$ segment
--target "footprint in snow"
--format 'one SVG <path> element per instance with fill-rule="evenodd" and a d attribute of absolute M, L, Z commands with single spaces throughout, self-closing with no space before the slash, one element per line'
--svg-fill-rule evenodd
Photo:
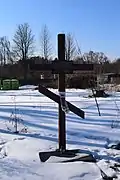
<path fill-rule="evenodd" d="M 82 174 L 70 177 L 70 180 L 74 179 L 75 180 L 85 180 L 80 178 L 82 178 L 86 175 L 90 174 L 88 173 L 80 173 Z"/>
<path fill-rule="evenodd" d="M 6 141 L 2 141 L 4 142 L 0 142 L 0 145 L 3 145 L 7 143 Z"/>
<path fill-rule="evenodd" d="M 24 140 L 26 138 L 21 137 L 19 138 L 14 138 L 13 141 L 18 140 Z"/>

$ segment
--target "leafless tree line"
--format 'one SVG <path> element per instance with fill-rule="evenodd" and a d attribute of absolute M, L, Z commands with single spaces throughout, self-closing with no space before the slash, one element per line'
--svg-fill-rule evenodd
<path fill-rule="evenodd" d="M 10 42 L 6 36 L 0 38 L 0 61 L 1 65 L 3 65 L 9 63 L 13 63 L 17 61 L 19 59 L 23 61 L 23 62 L 32 55 L 34 54 L 35 48 L 35 37 L 33 34 L 32 30 L 29 25 L 28 23 L 24 23 L 17 26 L 16 32 L 15 32 L 12 43 Z M 97 63 L 102 64 L 108 61 L 107 55 L 106 57 L 105 54 L 101 52 L 96 52 L 90 51 L 87 53 L 81 54 L 81 51 L 79 46 L 72 33 L 67 33 L 66 38 L 66 47 L 65 56 L 66 60 L 70 61 L 71 60 L 75 60 L 81 63 L 87 62 L 88 63 Z M 52 59 L 53 53 L 53 48 L 50 31 L 49 30 L 46 24 L 41 29 L 39 41 L 39 48 L 40 56 L 44 58 L 45 59 Z"/>

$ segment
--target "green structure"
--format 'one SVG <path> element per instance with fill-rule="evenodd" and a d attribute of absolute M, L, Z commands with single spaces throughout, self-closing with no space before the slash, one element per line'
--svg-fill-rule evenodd
<path fill-rule="evenodd" d="M 3 80 L 3 88 L 1 84 L 2 84 L 0 79 L 0 89 L 7 90 L 18 90 L 19 88 L 19 81 L 16 79 L 11 79 L 13 80 L 8 79 L 4 79 L 6 80 Z M 2 87 L 2 88 L 1 89 L 1 87 Z"/>
<path fill-rule="evenodd" d="M 6 79 L 4 80 L 3 81 L 3 88 L 1 89 L 6 90 L 10 90 L 11 88 L 11 80 L 10 79 Z"/>
<path fill-rule="evenodd" d="M 19 81 L 16 79 L 12 79 L 11 82 L 11 89 L 14 90 L 18 90 L 19 88 Z"/>

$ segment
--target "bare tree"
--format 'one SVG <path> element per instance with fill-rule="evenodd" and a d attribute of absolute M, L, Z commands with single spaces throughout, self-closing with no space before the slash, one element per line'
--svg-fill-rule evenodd
<path fill-rule="evenodd" d="M 67 61 L 74 59 L 76 57 L 77 51 L 74 39 L 72 34 L 70 33 L 68 33 L 66 37 L 66 52 L 65 57 L 66 55 L 66 60 L 69 60 Z"/>
<path fill-rule="evenodd" d="M 40 35 L 40 50 L 41 56 L 45 59 L 50 59 L 52 54 L 52 46 L 50 34 L 49 30 L 47 26 L 48 25 L 44 25 L 42 28 Z"/>
<path fill-rule="evenodd" d="M 31 55 L 33 53 L 34 41 L 34 34 L 33 36 L 32 31 L 28 23 L 26 23 L 18 25 L 16 32 L 13 39 L 14 45 L 13 50 L 17 57 L 19 57 L 22 61 L 23 66 L 24 70 L 24 78 L 26 81 L 27 77 L 28 70 L 28 66 L 26 62 L 26 61 L 30 54 Z"/>
<path fill-rule="evenodd" d="M 97 52 L 89 51 L 88 53 L 84 53 L 83 56 L 84 60 L 88 63 L 99 64 L 103 64 L 109 61 L 107 56 L 103 53 L 101 52 Z"/>
<path fill-rule="evenodd" d="M 99 52 L 98 55 L 98 62 L 101 64 L 105 64 L 103 63 L 109 62 L 109 60 L 107 56 L 102 52 Z"/>
<path fill-rule="evenodd" d="M 0 59 L 1 65 L 3 65 L 9 63 L 13 63 L 14 59 L 14 55 L 11 48 L 10 41 L 6 38 L 8 37 L 4 36 L 0 38 Z"/>
<path fill-rule="evenodd" d="M 28 23 L 26 23 L 18 25 L 16 32 L 13 39 L 14 45 L 13 49 L 14 51 L 17 56 L 18 57 L 23 61 L 27 59 L 30 54 L 33 53 L 34 36 L 32 33 L 32 31 Z"/>

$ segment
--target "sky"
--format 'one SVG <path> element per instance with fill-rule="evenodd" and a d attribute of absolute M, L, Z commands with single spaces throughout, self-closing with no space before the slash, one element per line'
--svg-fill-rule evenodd
<path fill-rule="evenodd" d="M 113 59 L 120 57 L 120 9 L 119 11 L 120 5 L 120 0 L 0 0 L 0 36 L 7 36 L 11 40 L 12 40 L 18 24 L 21 24 L 27 22 L 30 26 L 36 39 L 37 51 L 39 51 L 39 42 L 41 29 L 45 23 L 48 27 L 51 35 L 51 39 L 55 52 L 57 43 L 57 33 L 72 33 L 77 41 L 81 49 L 82 53 L 87 52 L 91 50 L 99 52 L 103 52 L 109 57 Z"/>

